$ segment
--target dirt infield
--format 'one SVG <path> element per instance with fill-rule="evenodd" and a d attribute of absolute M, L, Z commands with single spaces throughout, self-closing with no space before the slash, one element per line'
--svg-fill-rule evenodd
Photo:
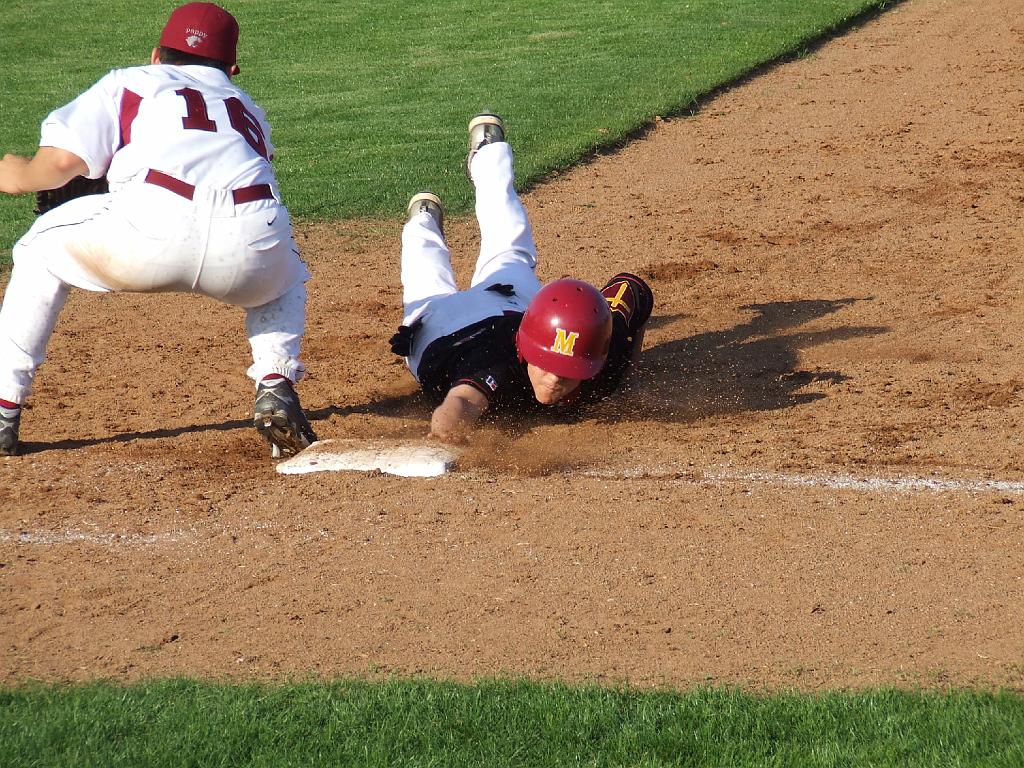
<path fill-rule="evenodd" d="M 252 400 L 241 312 L 191 297 L 72 295 L 22 427 L 28 454 L 0 461 L 0 678 L 5 682 L 188 674 L 233 678 L 421 673 L 461 679 L 505 674 L 682 686 L 701 682 L 802 688 L 965 684 L 1024 688 L 1024 313 L 1021 309 L 1024 193 L 1024 5 L 997 0 L 909 0 L 798 61 L 779 66 L 711 100 L 695 117 L 659 122 L 646 137 L 527 193 L 546 280 L 570 274 L 597 282 L 626 267 L 649 276 L 658 299 L 641 374 L 628 395 L 577 424 L 486 429 L 461 472 L 433 481 L 365 474 L 279 476 L 247 419 Z M 398 222 L 306 226 L 299 235 L 313 273 L 304 399 L 322 438 L 421 435 L 428 413 L 386 343 L 399 318 Z M 475 222 L 457 218 L 446 227 L 463 276 L 476 250 Z"/>

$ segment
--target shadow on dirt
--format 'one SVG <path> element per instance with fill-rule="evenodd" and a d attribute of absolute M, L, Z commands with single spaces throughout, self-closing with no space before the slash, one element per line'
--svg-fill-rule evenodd
<path fill-rule="evenodd" d="M 727 330 L 711 332 L 659 344 L 645 351 L 634 377 L 622 394 L 581 414 L 574 420 L 688 422 L 718 414 L 782 409 L 824 398 L 824 393 L 799 391 L 812 382 L 840 383 L 850 378 L 837 371 L 799 371 L 799 350 L 826 343 L 884 333 L 889 329 L 877 326 L 842 326 L 825 330 L 791 333 L 793 328 L 836 312 L 860 299 L 847 298 L 835 300 L 806 300 L 748 305 L 740 308 L 755 313 L 750 321 Z M 356 406 L 330 406 L 306 411 L 311 422 L 338 416 L 365 414 L 429 421 L 431 409 L 426 399 L 416 392 L 385 397 Z M 22 444 L 22 454 L 147 439 L 167 439 L 194 432 L 252 429 L 251 419 L 238 419 L 225 422 L 128 433 L 98 438 Z M 497 419 L 495 423 L 502 431 L 520 434 L 551 420 L 548 414 L 509 415 Z M 677 321 L 681 316 L 659 316 L 651 319 L 652 329 Z"/>
<path fill-rule="evenodd" d="M 233 420 L 217 423 L 156 429 L 142 432 L 127 432 L 98 438 L 80 439 L 69 439 L 52 442 L 20 442 L 19 447 L 19 455 L 27 455 L 52 450 L 64 450 L 82 448 L 96 445 L 122 443 L 138 440 L 149 440 L 173 438 L 184 434 L 208 431 L 227 431 L 244 428 L 253 429 L 251 418 L 241 420 Z"/>
<path fill-rule="evenodd" d="M 754 313 L 750 321 L 726 330 L 710 332 L 662 343 L 646 349 L 630 382 L 621 393 L 576 416 L 573 421 L 593 419 L 605 423 L 648 421 L 682 424 L 717 415 L 785 409 L 827 397 L 822 392 L 802 392 L 803 387 L 816 382 L 840 383 L 850 379 L 839 371 L 799 370 L 800 350 L 826 343 L 887 333 L 888 328 L 877 326 L 840 326 L 824 330 L 792 332 L 799 326 L 834 313 L 862 299 L 846 298 L 833 300 L 804 300 L 747 305 L 739 308 Z M 498 419 L 496 425 L 509 435 L 522 434 L 551 420 L 548 416 L 532 414 L 524 417 Z M 651 329 L 668 326 L 684 316 L 656 316 L 651 319 Z"/>
<path fill-rule="evenodd" d="M 835 300 L 806 300 L 747 305 L 740 308 L 755 313 L 750 321 L 727 330 L 711 332 L 659 344 L 645 351 L 633 381 L 621 397 L 602 405 L 595 415 L 601 420 L 646 419 L 671 422 L 686 422 L 718 414 L 776 410 L 814 401 L 827 396 L 819 392 L 801 392 L 802 388 L 814 382 L 842 383 L 850 378 L 838 371 L 799 370 L 800 350 L 827 343 L 885 333 L 888 328 L 876 326 L 841 326 L 824 330 L 793 332 L 794 328 L 833 313 L 859 300 L 848 298 Z"/>

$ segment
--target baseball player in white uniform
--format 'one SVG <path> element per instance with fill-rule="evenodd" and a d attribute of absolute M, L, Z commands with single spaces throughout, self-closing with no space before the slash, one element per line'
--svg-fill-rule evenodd
<path fill-rule="evenodd" d="M 147 66 L 113 70 L 75 100 L 51 113 L 42 123 L 40 148 L 31 159 L 8 154 L 0 162 L 0 191 L 13 194 L 58 188 L 77 176 L 108 179 L 109 193 L 78 197 L 43 214 L 13 248 L 14 267 L 0 313 L 0 454 L 17 454 L 20 412 L 71 287 L 93 291 L 196 292 L 245 309 L 253 362 L 247 373 L 257 384 L 254 424 L 271 444 L 273 456 L 294 454 L 316 439 L 291 385 L 305 374 L 299 354 L 305 323 L 307 269 L 301 261 L 271 163 L 273 148 L 264 111 L 230 80 L 236 73 L 237 21 L 227 11 L 211 3 L 190 3 L 173 10 Z"/>
<path fill-rule="evenodd" d="M 431 417 L 430 436 L 458 443 L 486 412 L 539 410 L 570 415 L 618 390 L 642 348 L 645 327 L 653 308 L 653 293 L 642 277 L 620 271 L 600 289 L 576 279 L 560 279 L 542 286 L 536 275 L 537 251 L 526 211 L 514 188 L 513 157 L 500 116 L 483 112 L 468 124 L 469 143 L 466 170 L 477 191 L 475 209 L 481 233 L 481 248 L 469 289 L 458 291 L 443 230 L 444 211 L 440 198 L 427 191 L 412 196 L 402 236 L 401 279 L 403 290 L 403 324 L 391 340 L 392 352 L 404 357 L 411 373 L 436 406 Z"/>

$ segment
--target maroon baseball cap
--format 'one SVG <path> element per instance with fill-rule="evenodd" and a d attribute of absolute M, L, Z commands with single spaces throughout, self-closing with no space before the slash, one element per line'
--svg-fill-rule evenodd
<path fill-rule="evenodd" d="M 161 46 L 192 54 L 228 64 L 234 64 L 236 60 L 236 47 L 239 34 L 239 27 L 235 18 L 223 8 L 211 3 L 193 2 L 178 7 L 171 14 L 158 42 Z"/>

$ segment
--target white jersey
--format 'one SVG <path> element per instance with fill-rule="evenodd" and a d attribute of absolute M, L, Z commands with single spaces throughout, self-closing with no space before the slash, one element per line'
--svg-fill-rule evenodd
<path fill-rule="evenodd" d="M 41 145 L 67 150 L 85 161 L 90 178 L 108 177 L 110 192 L 76 198 L 41 215 L 13 249 L 14 271 L 0 311 L 0 398 L 19 403 L 25 400 L 70 287 L 94 291 L 196 292 L 244 309 L 254 360 L 248 373 L 257 381 L 273 373 L 297 382 L 305 370 L 297 355 L 305 324 L 306 282 L 310 277 L 294 240 L 289 213 L 281 201 L 270 160 L 273 151 L 264 112 L 220 70 L 203 66 L 152 65 L 111 71 L 78 98 L 50 114 L 41 126 Z"/>
<path fill-rule="evenodd" d="M 65 149 L 82 158 L 88 166 L 88 177 L 97 178 L 106 175 L 112 191 L 153 169 L 200 188 L 229 189 L 269 183 L 280 200 L 270 159 L 274 155 L 264 111 L 221 70 L 204 66 L 152 65 L 113 70 L 72 102 L 52 112 L 42 124 L 40 145 Z"/>

